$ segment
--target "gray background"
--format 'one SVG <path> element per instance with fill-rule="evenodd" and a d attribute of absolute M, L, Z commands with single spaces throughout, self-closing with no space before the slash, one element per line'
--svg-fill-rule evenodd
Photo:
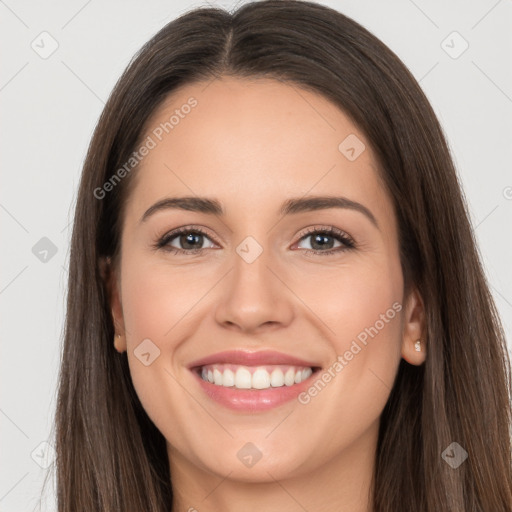
<path fill-rule="evenodd" d="M 108 94 L 132 56 L 151 36 L 177 15 L 207 2 L 134 1 L 62 0 L 39 2 L 0 0 L 0 38 L 3 49 L 0 73 L 1 136 L 3 142 L 1 156 L 0 218 L 2 238 L 0 286 L 1 330 L 1 380 L 0 417 L 2 461 L 0 468 L 0 512 L 33 511 L 37 506 L 43 478 L 54 469 L 50 432 L 53 418 L 64 309 L 71 218 L 81 167 L 92 132 Z M 511 236 L 512 206 L 511 144 L 512 136 L 512 0 L 446 1 L 395 0 L 386 2 L 333 0 L 321 2 L 349 15 L 369 29 L 395 51 L 421 83 L 444 128 L 460 174 L 486 271 L 510 344 L 512 328 L 512 241 Z M 42 503 L 42 510 L 56 510 L 51 484 Z M 210 2 L 214 5 L 231 8 L 236 2 Z M 59 47 L 48 57 L 53 44 Z"/>

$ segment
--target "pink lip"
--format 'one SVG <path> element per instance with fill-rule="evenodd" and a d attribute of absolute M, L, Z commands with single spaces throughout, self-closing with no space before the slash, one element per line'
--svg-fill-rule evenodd
<path fill-rule="evenodd" d="M 261 412 L 277 407 L 296 398 L 311 385 L 312 378 L 316 376 L 318 365 L 292 356 L 273 351 L 267 351 L 249 352 L 240 350 L 217 353 L 195 361 L 188 366 L 203 391 L 212 399 L 218 403 L 230 409 L 243 412 Z M 312 367 L 314 371 L 310 377 L 301 383 L 288 386 L 258 390 L 237 389 L 215 385 L 202 379 L 198 371 L 200 367 L 210 364 L 220 364 L 222 363 L 237 364 L 247 366 L 254 366 L 274 364 L 289 365 L 307 367 Z"/>
<path fill-rule="evenodd" d="M 307 361 L 282 353 L 270 350 L 263 350 L 252 352 L 241 350 L 230 350 L 213 354 L 195 361 L 188 366 L 190 369 L 211 364 L 220 364 L 224 363 L 248 366 L 273 365 L 287 365 L 309 367 L 318 367 L 319 365 L 313 362 Z"/>
<path fill-rule="evenodd" d="M 258 412 L 268 410 L 283 404 L 297 398 L 299 394 L 307 389 L 311 384 L 311 379 L 316 376 L 316 372 L 303 382 L 289 386 L 259 390 L 238 389 L 219 386 L 203 380 L 196 371 L 191 372 L 198 381 L 201 388 L 209 397 L 225 407 L 238 411 L 253 412 Z"/>

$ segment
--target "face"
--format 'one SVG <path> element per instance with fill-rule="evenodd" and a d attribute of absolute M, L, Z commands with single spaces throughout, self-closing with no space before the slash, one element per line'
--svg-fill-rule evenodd
<path fill-rule="evenodd" d="M 212 82 L 188 85 L 175 92 L 150 118 L 144 138 L 148 150 L 137 170 L 123 220 L 120 264 L 115 269 L 112 309 L 120 339 L 118 349 L 127 353 L 133 383 L 146 412 L 167 440 L 171 469 L 185 467 L 247 481 L 263 481 L 303 475 L 331 467 L 339 460 L 374 452 L 380 415 L 389 395 L 401 356 L 413 364 L 420 364 L 425 356 L 412 348 L 420 333 L 418 295 L 404 296 L 396 220 L 392 202 L 379 177 L 378 163 L 367 139 L 345 114 L 322 96 L 274 80 L 223 78 Z M 192 198 L 187 202 L 170 200 Z"/>

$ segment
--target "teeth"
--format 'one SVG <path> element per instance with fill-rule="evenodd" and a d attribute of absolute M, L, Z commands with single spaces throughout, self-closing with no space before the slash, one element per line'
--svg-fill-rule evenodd
<path fill-rule="evenodd" d="M 273 371 L 270 377 L 270 383 L 272 387 L 282 387 L 284 384 L 284 377 L 283 372 L 279 369 L 277 369 Z"/>
<path fill-rule="evenodd" d="M 215 368 L 213 372 L 214 382 L 217 385 L 222 385 L 223 383 L 223 375 L 219 370 Z"/>
<path fill-rule="evenodd" d="M 311 368 L 272 365 L 263 367 L 248 367 L 236 365 L 232 365 L 216 364 L 201 368 L 201 375 L 202 379 L 218 386 L 230 387 L 234 387 L 238 389 L 267 389 L 273 387 L 291 386 L 300 383 L 310 377 L 313 373 Z"/>
<path fill-rule="evenodd" d="M 252 387 L 256 389 L 266 389 L 271 386 L 271 382 L 269 373 L 264 369 L 258 368 L 252 376 Z"/>
<path fill-rule="evenodd" d="M 251 389 L 251 375 L 250 371 L 246 368 L 241 367 L 237 369 L 235 377 L 235 387 L 241 389 Z"/>
<path fill-rule="evenodd" d="M 231 387 L 235 385 L 235 374 L 230 369 L 226 369 L 223 374 L 223 386 L 227 387 Z"/>
<path fill-rule="evenodd" d="M 284 376 L 284 382 L 286 386 L 290 386 L 294 384 L 295 382 L 295 372 L 293 368 L 290 368 L 286 373 Z"/>

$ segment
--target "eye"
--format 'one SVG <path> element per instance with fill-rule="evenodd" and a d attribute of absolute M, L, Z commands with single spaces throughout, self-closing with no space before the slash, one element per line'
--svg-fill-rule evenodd
<path fill-rule="evenodd" d="M 351 237 L 339 229 L 332 226 L 324 227 L 315 226 L 311 228 L 302 236 L 300 240 L 306 240 L 310 239 L 309 248 L 305 247 L 305 252 L 321 255 L 327 255 L 355 248 L 355 244 Z M 338 246 L 333 246 L 337 240 Z"/>
<path fill-rule="evenodd" d="M 161 249 L 176 254 L 197 254 L 202 253 L 204 249 L 210 248 L 214 248 L 216 244 L 212 242 L 209 236 L 202 228 L 193 226 L 185 226 L 167 233 L 154 244 L 154 249 Z M 309 247 L 303 248 L 306 253 L 312 253 L 316 255 L 332 255 L 332 254 L 355 248 L 355 244 L 351 237 L 344 232 L 332 226 L 314 226 L 306 231 L 299 240 L 298 245 L 303 240 L 311 240 Z M 205 240 L 209 240 L 211 245 L 207 247 L 203 247 Z M 337 241 L 338 246 L 334 246 Z"/>
<path fill-rule="evenodd" d="M 191 253 L 194 254 L 202 252 L 205 248 L 203 244 L 205 240 L 210 240 L 205 231 L 198 227 L 197 228 L 189 226 L 180 228 L 166 234 L 157 241 L 154 248 L 163 249 L 172 253 L 177 254 Z"/>

